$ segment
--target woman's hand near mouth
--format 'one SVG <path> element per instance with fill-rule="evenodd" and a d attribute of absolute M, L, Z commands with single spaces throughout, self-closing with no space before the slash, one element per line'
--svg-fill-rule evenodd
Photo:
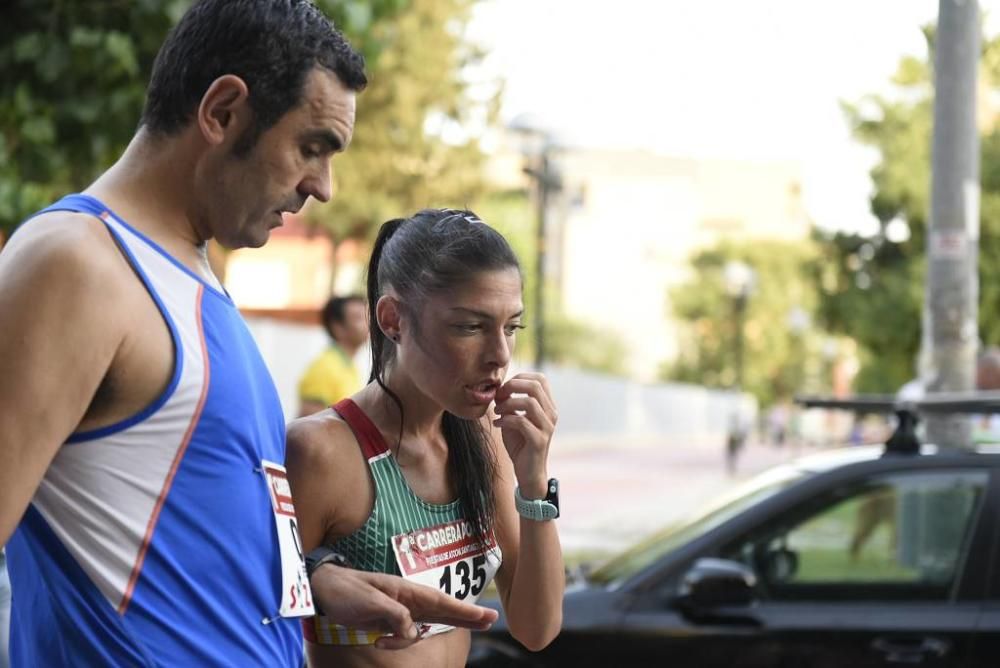
<path fill-rule="evenodd" d="M 522 373 L 516 375 L 500 386 L 495 395 L 495 411 L 498 416 L 492 423 L 501 429 L 503 443 L 512 461 L 518 484 L 525 498 L 544 498 L 548 480 L 547 467 L 547 458 L 549 446 L 558 416 L 547 380 L 542 373 Z"/>

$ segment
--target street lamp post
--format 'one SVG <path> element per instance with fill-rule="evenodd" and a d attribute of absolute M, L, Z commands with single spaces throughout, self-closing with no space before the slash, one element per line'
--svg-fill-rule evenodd
<path fill-rule="evenodd" d="M 522 114 L 507 127 L 522 138 L 521 152 L 525 162 L 523 172 L 530 177 L 535 185 L 536 193 L 537 217 L 535 254 L 536 274 L 534 302 L 535 315 L 534 328 L 535 368 L 541 371 L 545 358 L 545 300 L 544 295 L 545 283 L 547 214 L 551 195 L 561 190 L 561 178 L 551 162 L 555 143 L 550 132 L 534 119 Z"/>

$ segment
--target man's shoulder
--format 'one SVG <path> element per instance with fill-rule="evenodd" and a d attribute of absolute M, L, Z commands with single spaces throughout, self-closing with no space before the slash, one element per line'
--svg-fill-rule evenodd
<path fill-rule="evenodd" d="M 353 362 L 343 350 L 336 345 L 329 345 L 316 359 L 316 363 L 325 365 L 325 366 L 339 370 L 349 370 L 353 369 Z"/>
<path fill-rule="evenodd" d="M 9 278 L 22 276 L 32 289 L 44 288 L 54 284 L 75 288 L 75 292 L 96 288 L 108 290 L 127 268 L 102 222 L 87 214 L 58 211 L 41 214 L 22 225 L 12 236 L 0 255 L 0 270 Z"/>
<path fill-rule="evenodd" d="M 346 358 L 338 349 L 330 347 L 317 356 L 308 366 L 299 379 L 299 397 L 315 399 L 323 403 L 331 403 L 360 389 L 362 384 L 359 373 L 350 360 Z"/>

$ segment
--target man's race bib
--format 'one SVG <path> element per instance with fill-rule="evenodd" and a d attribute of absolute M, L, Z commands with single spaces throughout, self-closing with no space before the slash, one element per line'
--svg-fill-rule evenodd
<path fill-rule="evenodd" d="M 471 523 L 464 520 L 455 520 L 432 527 L 398 535 L 392 537 L 392 546 L 401 575 L 408 580 L 436 588 L 458 599 L 474 603 L 493 579 L 502 561 L 502 553 L 492 534 L 488 537 L 485 550 L 477 541 Z M 451 630 L 451 626 L 440 624 L 422 626 L 422 635 L 427 636 Z"/>
<path fill-rule="evenodd" d="M 291 492 L 285 467 L 263 459 L 262 468 L 266 479 L 274 513 L 279 542 L 282 577 L 282 598 L 279 613 L 282 617 L 297 617 L 310 616 L 315 614 L 310 587 L 304 561 Z"/>

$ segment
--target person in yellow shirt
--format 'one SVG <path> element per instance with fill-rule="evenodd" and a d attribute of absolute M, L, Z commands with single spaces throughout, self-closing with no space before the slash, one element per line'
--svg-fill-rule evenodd
<path fill-rule="evenodd" d="M 365 301 L 358 294 L 344 297 L 331 297 L 321 311 L 322 323 L 331 340 L 331 345 L 311 363 L 299 383 L 300 417 L 312 414 L 328 407 L 341 399 L 352 395 L 364 386 L 353 358 L 368 339 L 369 334 Z"/>

